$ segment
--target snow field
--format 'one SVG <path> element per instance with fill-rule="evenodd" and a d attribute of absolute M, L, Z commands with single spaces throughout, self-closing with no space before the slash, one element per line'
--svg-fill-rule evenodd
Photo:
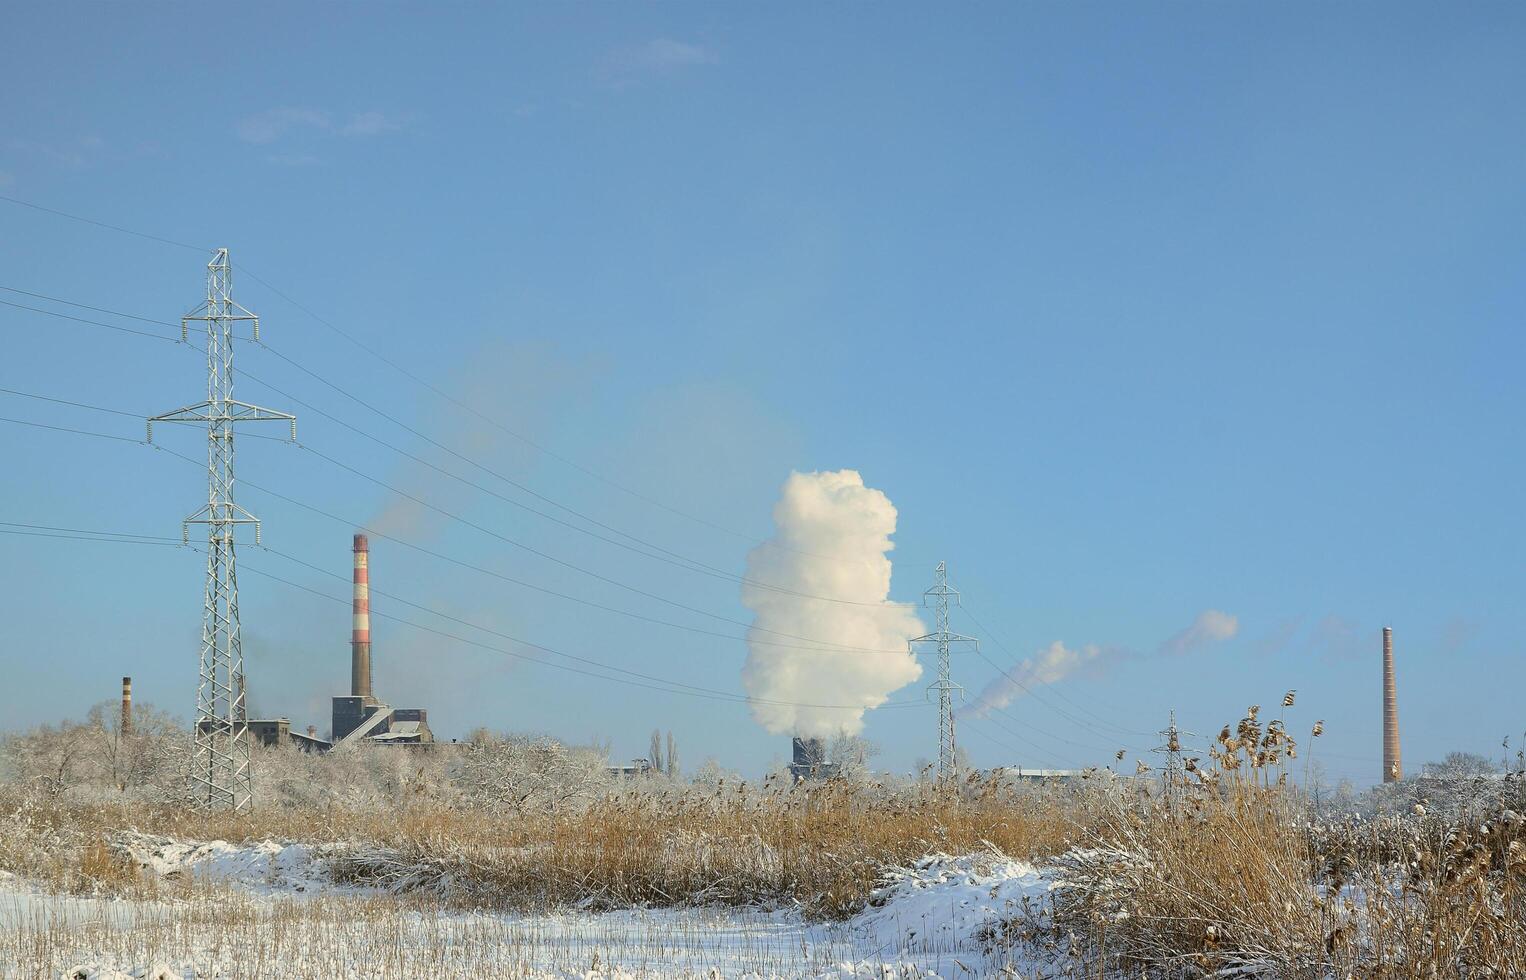
<path fill-rule="evenodd" d="M 844 923 L 808 923 L 796 911 L 704 908 L 514 914 L 448 912 L 402 895 L 337 887 L 325 877 L 324 856 L 300 845 L 265 842 L 244 846 L 145 840 L 135 844 L 144 866 L 162 877 L 192 876 L 211 888 L 195 900 L 116 901 L 28 894 L 14 882 L 0 884 L 0 955 L 9 964 L 0 977 L 152 978 L 223 977 L 574 977 L 588 980 L 647 977 L 814 977 L 827 978 L 1032 975 L 1041 963 L 1011 959 L 1010 946 L 993 940 L 1010 933 L 1014 924 L 1039 923 L 1050 882 L 1039 868 L 998 855 L 932 856 L 893 873 L 867 910 Z"/>

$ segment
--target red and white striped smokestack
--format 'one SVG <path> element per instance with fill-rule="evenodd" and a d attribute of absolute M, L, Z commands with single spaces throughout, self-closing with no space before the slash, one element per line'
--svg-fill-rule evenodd
<path fill-rule="evenodd" d="M 1383 650 L 1383 782 L 1399 782 L 1402 776 L 1394 659 L 1392 645 L 1392 628 L 1384 627 L 1382 632 Z"/>
<path fill-rule="evenodd" d="M 368 540 L 365 534 L 355 534 L 353 541 L 354 558 L 353 573 L 352 687 L 352 696 L 369 698 L 372 694 L 371 682 L 369 596 Z"/>

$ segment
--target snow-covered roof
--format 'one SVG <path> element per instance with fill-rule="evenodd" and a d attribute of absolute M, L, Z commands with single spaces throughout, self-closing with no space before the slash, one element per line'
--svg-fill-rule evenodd
<path fill-rule="evenodd" d="M 394 722 L 390 727 L 390 731 L 372 736 L 373 739 L 379 741 L 396 740 L 421 737 L 421 723 L 414 721 L 412 722 Z"/>

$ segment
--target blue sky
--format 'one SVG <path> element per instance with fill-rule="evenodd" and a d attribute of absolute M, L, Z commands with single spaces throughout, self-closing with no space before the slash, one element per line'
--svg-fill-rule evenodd
<path fill-rule="evenodd" d="M 1395 626 L 1406 762 L 1464 749 L 1498 755 L 1500 737 L 1522 732 L 1522 311 L 1526 303 L 1526 13 L 1513 4 L 1185 4 L 832 7 L 687 5 L 262 5 L 258 12 L 170 5 L 13 5 L 0 49 L 0 194 L 184 244 L 232 249 L 240 298 L 276 350 L 449 448 L 584 515 L 739 575 L 789 472 L 854 468 L 900 510 L 892 597 L 915 600 L 943 559 L 1003 666 L 1061 644 L 1100 651 L 1082 670 L 960 730 L 975 763 L 1059 766 L 1143 757 L 1170 710 L 1202 734 L 1297 687 L 1294 731 L 1325 718 L 1317 754 L 1332 775 L 1369 783 L 1379 772 L 1379 627 Z M 141 699 L 188 713 L 194 688 L 203 559 L 193 551 L 0 536 L 0 707 L 15 725 L 79 715 L 132 673 Z M 653 726 L 674 730 L 684 757 L 757 772 L 788 751 L 738 704 L 682 697 L 554 670 L 377 620 L 378 693 L 427 706 L 441 735 L 481 726 L 613 739 L 617 756 L 639 755 Z M 240 352 L 244 398 L 298 413 L 303 443 L 495 533 L 713 615 L 748 622 L 737 585 L 615 549 L 420 467 L 286 396 L 527 503 L 535 503 L 251 344 Z M 248 487 L 239 499 L 265 521 L 265 544 L 344 577 L 352 522 L 378 526 L 445 555 L 577 597 L 703 628 L 732 626 L 615 588 L 414 506 L 302 449 L 245 439 L 239 475 L 343 519 L 335 521 Z M 374 588 L 558 650 L 717 690 L 739 691 L 744 644 L 607 614 L 374 540 Z M 196 468 L 142 447 L 0 422 L 0 509 L 11 522 L 172 535 L 206 492 Z M 0 285 L 172 322 L 202 294 L 206 254 L 0 202 Z M 2 387 L 150 415 L 198 399 L 205 373 L 195 353 L 168 344 L 1 305 Z M 347 678 L 348 611 L 260 575 L 257 568 L 344 599 L 343 582 L 247 546 L 241 592 L 254 709 L 321 725 Z M 896 770 L 936 755 L 934 712 L 910 707 L 871 713 L 866 733 Z M 0 415 L 139 438 L 134 420 L 0 393 Z M 463 412 L 350 343 L 282 294 L 470 406 Z M 1233 636 L 1172 642 L 1208 610 L 1235 617 Z M 149 330 L 155 327 L 7 292 L 0 299 Z M 964 654 L 954 676 L 977 692 L 997 670 Z M 179 430 L 157 441 L 196 456 L 197 434 Z"/>

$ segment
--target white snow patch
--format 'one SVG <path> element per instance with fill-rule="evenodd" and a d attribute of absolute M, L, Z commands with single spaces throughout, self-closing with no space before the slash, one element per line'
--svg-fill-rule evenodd
<path fill-rule="evenodd" d="M 326 872 L 324 857 L 306 844 L 267 840 L 238 846 L 222 840 L 200 843 L 137 835 L 119 838 L 118 846 L 145 871 L 162 878 L 191 877 L 236 885 L 255 891 L 290 891 L 295 892 L 330 891 L 336 889 Z"/>
<path fill-rule="evenodd" d="M 494 914 L 399 909 L 397 916 L 354 918 L 355 927 L 335 930 L 320 918 L 277 924 L 281 899 L 294 891 L 341 892 L 324 875 L 325 855 L 303 845 L 270 841 L 238 846 L 222 841 L 197 844 L 141 837 L 121 844 L 147 869 L 163 876 L 190 875 L 227 882 L 258 898 L 254 922 L 236 935 L 198 937 L 151 966 L 108 951 L 134 947 L 138 925 L 180 918 L 186 910 L 167 901 L 111 902 L 55 896 L 21 896 L 15 882 L 0 884 L 0 930 L 48 928 L 72 921 L 78 943 L 65 952 L 76 965 L 63 976 L 105 980 L 238 975 L 249 943 L 264 948 L 281 932 L 311 930 L 315 946 L 267 976 L 373 976 L 357 966 L 380 948 L 404 965 L 446 967 L 448 975 L 566 977 L 599 980 L 632 977 L 794 977 L 830 980 L 982 976 L 1052 972 L 1056 962 L 1025 940 L 1044 924 L 1053 879 L 1045 870 L 996 852 L 966 856 L 933 855 L 890 873 L 866 910 L 843 923 L 811 923 L 795 911 L 703 908 L 637 909 L 604 913 Z M 330 915 L 340 914 L 347 897 L 337 894 Z"/>
<path fill-rule="evenodd" d="M 993 951 L 993 940 L 1028 926 L 1037 926 L 1045 919 L 1046 896 L 1053 884 L 1047 875 L 1034 865 L 996 853 L 956 856 L 937 854 L 925 857 L 911 867 L 890 872 L 888 884 L 876 892 L 868 909 L 850 921 L 861 941 L 879 955 L 927 962 L 958 954 L 983 955 Z"/>

